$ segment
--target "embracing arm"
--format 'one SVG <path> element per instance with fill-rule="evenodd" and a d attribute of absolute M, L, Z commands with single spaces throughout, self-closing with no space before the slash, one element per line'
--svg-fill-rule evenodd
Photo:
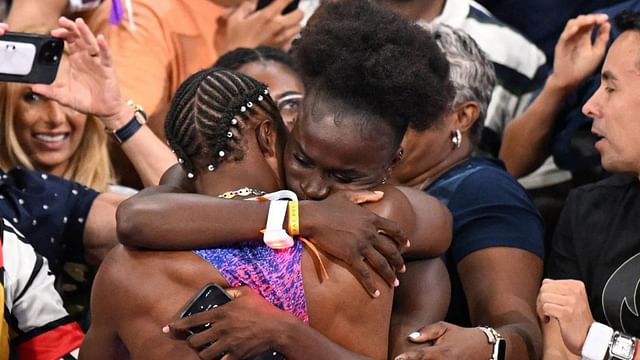
<path fill-rule="evenodd" d="M 242 359 L 257 355 L 267 351 L 277 351 L 291 360 L 332 360 L 336 359 L 353 360 L 365 360 L 371 358 L 351 352 L 334 343 L 326 337 L 289 313 L 279 309 L 269 303 L 256 292 L 246 287 L 226 289 L 234 300 L 214 310 L 198 313 L 179 320 L 170 325 L 170 329 L 179 334 L 194 326 L 210 322 L 214 324 L 209 329 L 191 336 L 187 340 L 191 347 L 198 350 L 201 359 L 218 359 L 221 352 L 225 352 L 235 359 Z M 213 345 L 211 339 L 216 339 Z"/>
<path fill-rule="evenodd" d="M 125 195 L 110 193 L 102 193 L 93 201 L 87 217 L 83 235 L 83 243 L 85 250 L 85 254 L 89 263 L 96 266 L 100 264 L 102 260 L 106 255 L 118 242 L 116 231 L 116 208 L 126 197 Z"/>
<path fill-rule="evenodd" d="M 444 254 L 451 244 L 452 238 L 452 217 L 450 212 L 446 206 L 436 198 L 418 189 L 407 187 L 396 187 L 405 197 L 409 204 L 415 220 L 412 233 L 410 236 L 412 246 L 406 249 L 403 253 L 405 258 L 417 259 L 421 258 L 439 256 Z M 389 219 L 395 219 L 390 214 Z M 409 231 L 407 226 L 405 231 Z"/>
<path fill-rule="evenodd" d="M 389 339 L 389 357 L 393 358 L 399 354 L 419 348 L 421 346 L 409 341 L 407 336 L 425 325 L 435 323 L 444 319 L 448 310 L 451 294 L 451 287 L 448 273 L 444 263 L 441 258 L 428 259 L 430 260 L 414 261 L 407 263 L 407 273 L 399 275 L 400 285 L 395 291 Z"/>
<path fill-rule="evenodd" d="M 262 202 L 226 200 L 206 195 L 187 193 L 190 182 L 185 177 L 179 166 L 174 166 L 163 176 L 163 186 L 146 189 L 122 203 L 117 212 L 118 235 L 121 242 L 128 246 L 159 249 L 190 249 L 208 247 L 261 238 L 260 229 L 264 228 L 270 203 Z M 354 198 L 377 201 L 383 194 L 365 191 L 356 193 L 341 193 L 335 194 L 322 201 L 300 201 L 300 234 L 315 242 L 318 247 L 341 260 L 354 269 L 356 276 L 370 294 L 374 294 L 376 289 L 372 274 L 362 259 L 366 258 L 388 283 L 392 285 L 396 278 L 394 269 L 402 269 L 403 263 L 398 247 L 406 243 L 406 235 L 396 222 L 388 220 L 354 204 Z"/>

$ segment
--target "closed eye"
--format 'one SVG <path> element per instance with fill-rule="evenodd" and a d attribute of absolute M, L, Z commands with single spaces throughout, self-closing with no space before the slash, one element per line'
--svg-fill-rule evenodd
<path fill-rule="evenodd" d="M 294 153 L 293 156 L 296 161 L 301 165 L 305 167 L 311 167 L 312 165 L 311 161 L 310 161 L 305 157 L 302 155 L 298 153 Z"/>

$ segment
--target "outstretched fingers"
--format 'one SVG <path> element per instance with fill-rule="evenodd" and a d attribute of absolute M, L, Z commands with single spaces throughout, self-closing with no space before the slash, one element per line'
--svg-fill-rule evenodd
<path fill-rule="evenodd" d="M 107 67 L 111 67 L 113 62 L 111 52 L 106 42 L 106 40 L 102 34 L 100 34 L 97 38 L 97 42 L 99 49 L 99 54 L 100 64 L 103 66 Z"/>

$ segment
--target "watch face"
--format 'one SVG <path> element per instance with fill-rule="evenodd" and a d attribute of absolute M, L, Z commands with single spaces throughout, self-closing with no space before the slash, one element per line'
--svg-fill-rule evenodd
<path fill-rule="evenodd" d="M 617 336 L 613 342 L 611 346 L 610 352 L 612 356 L 620 357 L 624 359 L 630 359 L 633 355 L 635 347 L 635 342 L 630 338 L 619 336 Z"/>

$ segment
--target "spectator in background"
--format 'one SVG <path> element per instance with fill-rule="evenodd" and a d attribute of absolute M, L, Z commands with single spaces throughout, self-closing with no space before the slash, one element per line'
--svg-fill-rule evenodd
<path fill-rule="evenodd" d="M 44 1 L 38 0 L 6 0 L 8 15 L 6 21 L 13 29 L 42 28 L 46 28 L 50 29 L 56 27 L 58 18 L 63 15 L 80 16 L 79 9 L 71 9 L 69 0 L 48 0 Z M 94 6 L 85 6 L 86 9 L 99 5 L 101 0 L 84 1 Z"/>
<path fill-rule="evenodd" d="M 139 102 L 149 115 L 149 126 L 159 138 L 164 139 L 164 121 L 170 101 L 180 83 L 191 74 L 214 63 L 221 54 L 239 47 L 255 47 L 261 45 L 269 45 L 286 48 L 294 36 L 298 34 L 302 12 L 298 10 L 286 15 L 280 15 L 290 0 L 277 0 L 262 10 L 256 11 L 252 2 L 200 0 L 132 0 L 133 20 L 125 11 L 121 22 L 114 26 L 108 25 L 112 2 L 105 2 L 98 8 L 90 21 L 90 25 L 94 31 L 105 35 L 112 50 L 114 64 L 123 95 Z M 116 171 L 126 185 L 136 185 L 136 180 L 131 178 L 126 159 L 118 152 L 113 152 Z M 224 6 L 236 7 L 225 10 Z"/>
<path fill-rule="evenodd" d="M 6 184 L 6 206 L 11 203 L 29 216 L 9 216 L 13 221 L 32 222 L 30 230 L 16 223 L 30 238 L 39 252 L 48 257 L 59 280 L 59 289 L 72 316 L 80 316 L 89 300 L 93 266 L 97 265 L 104 254 L 94 254 L 90 240 L 83 241 L 81 220 L 86 220 L 96 192 L 71 183 L 66 183 L 47 175 L 60 176 L 98 191 L 130 195 L 136 191 L 116 185 L 108 152 L 106 128 L 119 128 L 132 121 L 138 124 L 138 119 L 133 120 L 134 113 L 121 99 L 111 66 L 100 66 L 96 63 L 109 57 L 108 53 L 101 55 L 100 49 L 92 49 L 96 57 L 89 56 L 76 44 L 69 46 L 70 50 L 63 56 L 56 80 L 51 86 L 36 86 L 7 83 L 0 84 L 0 112 L 3 131 L 0 140 L 0 167 L 16 180 L 15 186 L 29 189 L 29 193 L 14 193 L 10 180 Z M 131 160 L 146 185 L 156 185 L 164 171 L 175 162 L 175 158 L 168 148 L 145 126 L 139 126 L 120 146 Z M 114 233 L 103 235 L 106 241 L 100 251 L 108 250 L 116 244 Z M 26 170 L 8 171 L 17 167 L 44 172 L 36 176 Z M 113 206 L 125 197 L 114 194 L 106 194 L 113 199 Z M 77 196 L 69 196 L 69 184 Z M 96 41 L 83 23 L 83 28 L 92 39 Z M 95 112 L 100 116 L 85 114 Z M 99 105 L 88 107 L 86 103 Z M 53 224 L 63 224 L 60 228 Z M 100 106 L 107 108 L 107 113 Z M 112 84 L 111 88 L 104 84 Z"/>
<path fill-rule="evenodd" d="M 445 24 L 467 32 L 485 53 L 494 66 L 497 79 L 488 108 L 480 142 L 474 151 L 480 154 L 498 157 L 505 127 L 528 107 L 535 94 L 543 84 L 546 73 L 544 66 L 546 61 L 544 55 L 536 46 L 515 30 L 494 17 L 490 12 L 473 0 L 376 0 L 387 5 L 407 18 L 427 28 L 432 24 Z M 526 177 L 519 179 L 520 183 L 529 191 L 536 205 L 542 213 L 544 219 L 549 222 L 560 213 L 571 176 L 569 172 L 558 169 L 549 156 L 538 170 Z M 554 198 L 557 186 L 566 190 L 559 203 L 546 201 L 549 194 Z"/>
<path fill-rule="evenodd" d="M 287 128 L 291 130 L 299 112 L 304 92 L 304 87 L 301 79 L 290 55 L 279 49 L 268 47 L 259 47 L 254 49 L 238 48 L 223 55 L 215 62 L 214 67 L 221 67 L 239 72 L 249 76 L 269 86 L 270 95 L 276 103 Z"/>
<path fill-rule="evenodd" d="M 504 136 L 500 157 L 505 163 L 507 169 L 513 176 L 522 176 L 529 173 L 538 167 L 550 153 L 555 119 L 561 112 L 566 100 L 575 89 L 597 69 L 604 56 L 611 28 L 606 14 L 581 16 L 568 22 L 556 47 L 552 73 L 548 78 L 542 90 L 529 108 L 515 120 L 508 124 Z M 554 227 L 560 212 L 558 211 L 553 218 L 547 218 L 547 249 L 550 248 Z M 591 33 L 597 29 L 597 35 L 592 42 Z M 564 196 L 559 204 L 562 209 L 564 203 Z"/>
<path fill-rule="evenodd" d="M 554 55 L 554 49 L 568 20 L 582 14 L 590 13 L 596 10 L 614 5 L 626 0 L 576 0 L 568 1 L 546 0 L 476 0 L 481 4 L 500 20 L 515 28 L 536 45 L 544 52 L 547 59 L 547 70 L 552 70 Z"/>
<path fill-rule="evenodd" d="M 602 181 L 575 189 L 570 195 L 559 222 L 546 270 L 550 280 L 545 280 L 540 290 L 539 301 L 539 314 L 543 322 L 546 355 L 561 359 L 582 357 L 588 359 L 640 359 L 634 337 L 640 337 L 640 321 L 637 305 L 640 262 L 640 223 L 637 218 L 640 211 L 640 142 L 640 123 L 637 118 L 640 109 L 640 12 L 625 11 L 616 16 L 615 21 L 620 34 L 610 47 L 601 71 L 601 86 L 583 107 L 584 114 L 594 119 L 591 130 L 598 139 L 595 146 L 601 155 L 602 166 L 614 175 Z M 591 31 L 577 33 L 589 41 Z M 579 22 L 584 16 L 574 21 Z"/>
<path fill-rule="evenodd" d="M 432 26 L 434 36 L 451 64 L 451 78 L 456 91 L 450 112 L 431 128 L 422 131 L 410 128 L 403 141 L 404 156 L 392 173 L 393 179 L 401 184 L 418 188 L 436 197 L 447 205 L 453 216 L 453 242 L 445 257 L 452 283 L 452 297 L 446 321 L 424 327 L 410 337 L 413 341 L 434 343 L 396 358 L 407 360 L 430 358 L 485 360 L 492 355 L 492 346 L 478 326 L 491 326 L 506 340 L 506 359 L 538 359 L 541 351 L 541 336 L 535 312 L 535 301 L 543 271 L 543 226 L 540 216 L 522 187 L 496 162 L 471 156 L 479 140 L 484 119 L 488 109 L 495 77 L 492 64 L 468 33 L 442 24 Z"/>
<path fill-rule="evenodd" d="M 96 59 L 81 55 L 81 50 L 73 49 L 71 55 L 67 50 L 63 55 L 56 79 L 52 85 L 35 87 L 46 92 L 35 92 L 30 84 L 0 83 L 0 110 L 3 131 L 0 140 L 0 167 L 5 170 L 20 166 L 58 176 L 80 183 L 100 192 L 113 191 L 131 195 L 133 190 L 116 186 L 107 147 L 108 136 L 104 129 L 122 128 L 132 117 L 135 110 L 125 106 L 116 84 L 110 87 L 108 81 L 116 82 L 112 66 L 100 66 L 95 62 L 101 53 L 96 44 Z M 167 168 L 175 162 L 175 158 L 164 144 L 146 127 L 142 126 L 121 144 L 121 148 L 133 163 L 145 186 L 158 184 L 161 176 Z M 122 118 L 118 118 L 121 107 L 125 107 Z M 89 37 L 96 41 L 84 24 Z M 100 106 L 88 107 L 92 102 Z M 85 88 L 87 83 L 95 87 Z M 86 113 L 98 112 L 98 116 Z M 101 107 L 108 109 L 106 115 Z"/>
<path fill-rule="evenodd" d="M 51 273 L 46 259 L 36 253 L 27 240 L 6 220 L 0 218 L 1 235 L 0 242 L 0 360 L 17 359 L 77 359 L 79 348 L 84 336 L 79 326 L 70 320 L 62 304 L 62 300 L 54 287 L 55 278 Z"/>
<path fill-rule="evenodd" d="M 581 112 L 582 106 L 595 92 L 600 85 L 600 76 L 596 70 L 600 64 L 592 65 L 593 71 L 589 74 L 583 74 L 581 83 L 573 85 L 557 98 L 562 100 L 550 108 L 551 112 L 530 120 L 514 123 L 513 129 L 509 130 L 509 150 L 505 152 L 505 161 L 514 172 L 522 173 L 538 166 L 540 159 L 552 154 L 561 167 L 572 170 L 574 184 L 579 185 L 593 182 L 603 178 L 607 175 L 600 165 L 600 156 L 592 145 L 597 139 L 590 133 L 591 119 Z M 640 0 L 630 0 L 596 12 L 612 17 L 624 10 L 640 11 Z M 619 33 L 615 26 L 612 26 L 610 39 L 615 39 Z M 523 145 L 521 139 L 527 137 L 527 143 Z M 555 51 L 560 49 L 562 38 Z M 526 121 L 531 121 L 530 125 L 526 125 Z M 529 134 L 528 130 L 534 131 Z"/>

